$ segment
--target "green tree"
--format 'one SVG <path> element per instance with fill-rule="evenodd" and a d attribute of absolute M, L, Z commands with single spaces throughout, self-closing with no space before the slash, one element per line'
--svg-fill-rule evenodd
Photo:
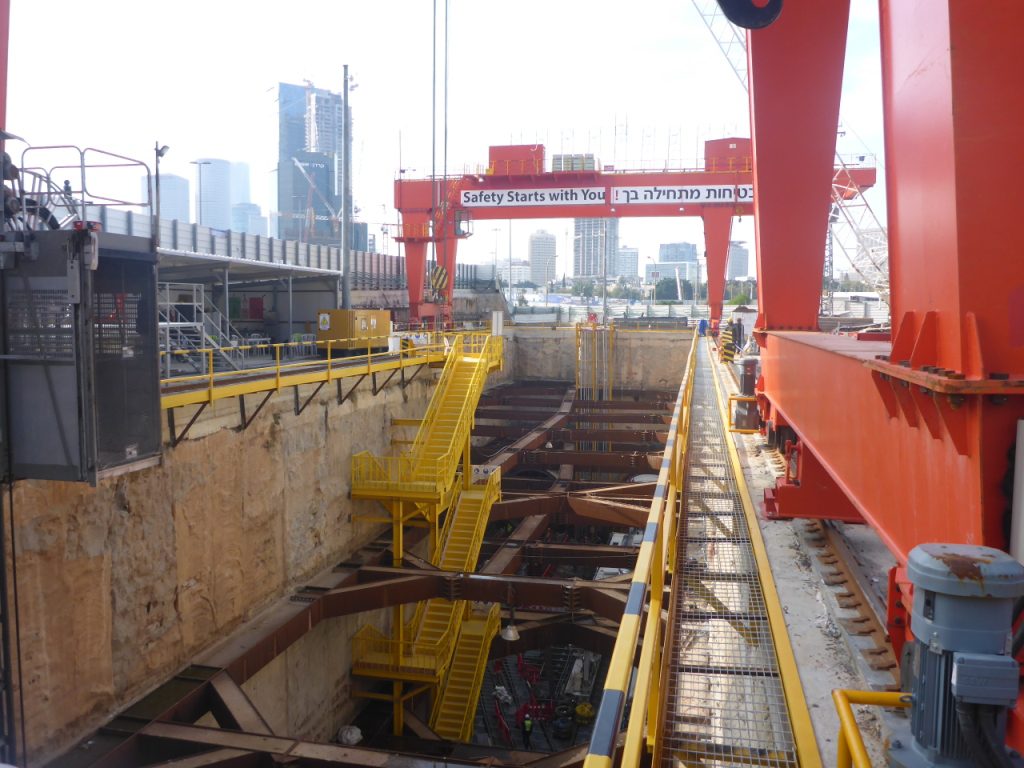
<path fill-rule="evenodd" d="M 677 299 L 678 295 L 676 282 L 674 278 L 663 278 L 658 281 L 655 286 L 655 299 L 663 301 L 673 301 Z"/>
<path fill-rule="evenodd" d="M 584 279 L 576 279 L 573 283 L 573 295 L 589 298 L 594 297 L 595 287 L 594 280 Z"/>

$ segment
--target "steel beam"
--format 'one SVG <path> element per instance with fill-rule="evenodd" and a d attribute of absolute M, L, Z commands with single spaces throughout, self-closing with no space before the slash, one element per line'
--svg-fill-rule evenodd
<path fill-rule="evenodd" d="M 278 737 L 168 722 L 158 722 L 147 725 L 140 731 L 140 735 L 147 739 L 205 745 L 212 747 L 282 756 L 318 765 L 360 768 L 436 768 L 436 760 L 401 755 L 386 751 L 311 742 L 284 737 Z M 461 768 L 479 768 L 472 761 L 460 762 L 449 757 L 445 760 L 447 765 L 457 766 Z"/>
<path fill-rule="evenodd" d="M 494 574 L 513 573 L 517 572 L 522 560 L 524 543 L 538 538 L 548 527 L 550 523 L 550 515 L 536 514 L 523 519 L 517 527 L 503 544 L 477 571 L 482 574 Z"/>
<path fill-rule="evenodd" d="M 570 451 L 546 449 L 523 451 L 521 455 L 520 464 L 527 465 L 543 465 L 550 466 L 571 465 L 577 468 L 592 468 L 628 471 L 633 470 L 653 471 L 652 458 L 660 467 L 661 455 L 637 451 L 610 451 L 606 452 L 594 451 Z"/>

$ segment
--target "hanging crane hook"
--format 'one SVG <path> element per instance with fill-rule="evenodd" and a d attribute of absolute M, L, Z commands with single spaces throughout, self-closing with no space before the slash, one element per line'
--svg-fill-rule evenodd
<path fill-rule="evenodd" d="M 781 12 L 783 0 L 770 0 L 758 2 L 758 0 L 717 0 L 722 11 L 729 21 L 738 26 L 747 29 L 760 29 L 766 27 L 775 21 Z"/>

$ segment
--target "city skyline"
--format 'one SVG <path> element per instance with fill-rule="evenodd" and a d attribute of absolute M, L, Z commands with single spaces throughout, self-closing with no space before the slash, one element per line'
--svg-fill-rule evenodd
<path fill-rule="evenodd" d="M 364 4 L 353 15 L 321 0 L 301 0 L 302 13 L 282 14 L 259 2 L 251 8 L 254 22 L 244 37 L 223 34 L 237 23 L 237 11 L 229 6 L 186 0 L 151 35 L 137 32 L 150 27 L 147 7 L 122 0 L 111 0 L 94 14 L 102 22 L 91 29 L 93 68 L 118 74 L 90 95 L 91 120 L 70 126 L 57 103 L 24 78 L 11 79 L 7 128 L 34 145 L 72 144 L 105 148 L 152 164 L 154 139 L 172 148 L 160 163 L 162 172 L 195 180 L 191 159 L 222 156 L 250 164 L 252 201 L 269 213 L 278 209 L 278 83 L 311 81 L 324 90 L 340 92 L 343 64 L 347 62 L 359 88 L 352 94 L 354 202 L 374 232 L 394 225 L 393 182 L 400 172 L 416 178 L 485 165 L 489 144 L 542 143 L 550 153 L 591 153 L 617 168 L 694 167 L 704 139 L 749 135 L 747 96 L 691 4 L 652 0 L 637 14 L 616 13 L 616 50 L 621 66 L 599 79 L 585 63 L 590 40 L 606 37 L 611 3 L 569 0 L 556 4 L 527 0 L 515 10 L 496 10 L 488 4 L 467 4 L 452 12 L 448 111 L 439 86 L 436 130 L 431 131 L 431 34 L 431 7 L 409 0 Z M 877 2 L 853 0 L 839 151 L 883 155 L 878 59 Z M 539 17 L 553 28 L 571 27 L 578 32 L 557 51 L 535 61 L 525 56 L 512 71 L 476 66 L 465 43 L 494 25 L 496 12 L 508 35 L 528 40 Z M 643 259 L 662 242 L 684 240 L 704 244 L 698 219 L 624 219 L 619 236 L 639 248 Z M 36 24 L 30 3 L 12 3 L 10 55 L 13 69 L 32 61 L 35 74 L 45 82 L 58 82 L 65 75 L 58 57 L 37 57 L 27 31 Z M 72 0 L 52 0 L 48 39 L 57 50 L 72 50 L 81 41 Z M 571 220 L 561 219 L 512 227 L 514 253 L 526 255 L 528 233 L 541 226 L 559 235 L 558 275 L 570 273 L 572 256 L 562 237 Z M 216 50 L 233 64 L 230 88 L 211 81 L 202 62 L 179 55 L 184 40 L 192 50 Z M 491 263 L 492 238 L 471 237 L 458 245 L 461 262 Z M 381 57 L 377 40 L 365 30 L 389 28 L 404 56 L 401 62 Z M 735 221 L 732 239 L 753 243 L 752 216 Z M 884 172 L 869 194 L 873 207 L 884 217 Z M 527 103 L 506 98 L 525 82 L 538 83 Z M 124 71 L 124 60 L 146 61 L 148 66 Z M 9 142 L 7 149 L 17 158 L 24 146 Z M 508 224 L 499 221 L 503 239 L 507 239 Z M 332 22 L 309 25 L 311 16 Z M 123 196 L 138 195 L 136 183 Z M 389 234 L 385 248 L 395 253 Z M 126 109 L 123 93 L 133 94 Z M 438 53 L 439 76 L 445 62 Z"/>

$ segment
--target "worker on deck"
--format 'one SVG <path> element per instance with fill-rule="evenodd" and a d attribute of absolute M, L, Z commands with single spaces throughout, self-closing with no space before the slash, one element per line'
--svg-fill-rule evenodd
<path fill-rule="evenodd" d="M 698 334 L 702 337 L 706 336 L 708 328 L 708 320 L 705 318 L 700 318 L 698 322 Z"/>
<path fill-rule="evenodd" d="M 531 716 L 528 712 L 523 716 L 522 727 L 522 732 L 524 747 L 525 749 L 529 750 L 531 746 L 531 736 L 533 728 L 533 721 Z"/>

